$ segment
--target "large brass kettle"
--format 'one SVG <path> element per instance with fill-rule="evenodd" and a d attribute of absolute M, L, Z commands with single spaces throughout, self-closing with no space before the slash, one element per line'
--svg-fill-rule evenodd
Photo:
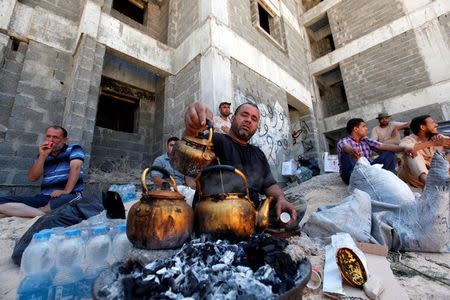
<path fill-rule="evenodd" d="M 161 172 L 165 177 L 169 178 L 169 182 L 174 191 L 160 189 L 153 191 L 149 191 L 146 182 L 146 178 L 149 168 L 147 168 L 143 171 L 141 176 L 142 194 L 140 201 L 134 204 L 129 211 L 127 221 L 127 237 L 137 248 L 152 249 L 165 249 L 176 248 L 182 245 L 191 236 L 193 225 L 193 210 L 185 201 L 184 196 L 178 192 L 175 181 L 165 169 L 158 167 L 152 167 L 151 170 L 155 170 Z"/>
<path fill-rule="evenodd" d="M 216 162 L 216 155 L 212 150 L 213 142 L 212 144 L 213 130 L 211 120 L 207 120 L 208 132 L 209 133 L 207 137 L 200 133 L 197 137 L 191 137 L 185 136 L 183 139 L 176 142 L 169 156 L 172 166 L 180 172 L 185 175 L 193 177 L 197 176 L 201 169 Z"/>
<path fill-rule="evenodd" d="M 269 208 L 272 198 L 268 197 L 262 204 L 258 212 L 249 197 L 247 178 L 239 169 L 226 165 L 215 165 L 203 169 L 196 179 L 200 200 L 195 207 L 194 214 L 194 228 L 197 236 L 205 235 L 209 238 L 216 239 L 227 239 L 233 241 L 247 240 L 252 235 L 256 228 L 263 229 L 268 226 L 268 220 Z M 225 171 L 232 172 L 241 178 L 245 187 L 245 192 L 240 192 L 236 193 L 230 192 L 224 192 L 214 195 L 204 195 L 202 187 L 202 176 L 210 172 L 220 172 Z"/>

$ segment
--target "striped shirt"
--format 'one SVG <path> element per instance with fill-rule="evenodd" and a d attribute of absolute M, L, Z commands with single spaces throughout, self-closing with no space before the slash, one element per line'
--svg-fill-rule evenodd
<path fill-rule="evenodd" d="M 44 164 L 43 179 L 41 185 L 41 193 L 44 195 L 50 195 L 55 190 L 63 190 L 67 183 L 69 177 L 71 160 L 76 159 L 84 161 L 85 154 L 81 146 L 77 145 L 65 145 L 59 153 L 55 156 L 49 155 Z M 83 171 L 81 168 L 78 180 L 73 188 L 72 192 L 81 192 L 83 189 Z"/>

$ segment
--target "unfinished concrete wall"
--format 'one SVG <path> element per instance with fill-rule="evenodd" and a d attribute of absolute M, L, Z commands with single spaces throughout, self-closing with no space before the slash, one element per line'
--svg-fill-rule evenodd
<path fill-rule="evenodd" d="M 449 46 L 450 48 L 450 13 L 446 13 L 448 14 L 443 15 L 438 18 L 438 20 L 443 29 L 446 34 L 447 38 L 447 43 Z"/>
<path fill-rule="evenodd" d="M 199 0 L 186 1 L 182 0 L 169 0 L 169 6 L 168 36 L 167 41 L 168 45 L 176 48 L 179 45 L 199 26 Z"/>
<path fill-rule="evenodd" d="M 184 129 L 184 114 L 186 109 L 189 104 L 199 99 L 200 93 L 200 70 L 201 56 L 199 55 L 175 75 L 167 77 L 165 81 L 165 99 L 163 109 L 163 113 L 164 119 L 162 136 L 160 137 L 156 136 L 157 149 L 162 152 L 165 146 L 165 142 L 168 137 L 173 136 L 181 137 Z M 160 116 L 160 106 L 157 107 L 157 115 Z M 157 121 L 161 118 L 157 117 Z"/>
<path fill-rule="evenodd" d="M 38 144 L 44 141 L 45 128 L 52 124 L 62 124 L 65 95 L 67 91 L 67 81 L 70 76 L 71 64 L 71 55 L 30 40 L 29 45 L 21 44 L 16 53 L 6 53 L 6 63 L 1 72 L 12 80 L 5 86 L 1 86 L 1 95 L 10 100 L 4 102 L 10 104 L 10 116 L 6 125 L 7 129 L 3 141 L 0 140 L 0 164 L 2 168 L 0 172 L 0 181 L 2 185 L 30 184 L 27 179 L 26 174 L 38 152 Z M 17 194 L 13 186 L 11 189 L 1 189 L 3 193 Z M 22 194 L 30 193 L 29 189 L 25 188 L 19 191 Z M 32 189 L 38 185 L 30 185 Z M 16 86 L 16 91 L 12 89 Z M 10 71 L 14 69 L 15 73 Z"/>
<path fill-rule="evenodd" d="M 281 163 L 292 158 L 293 153 L 291 147 L 291 143 L 289 124 L 289 114 L 287 102 L 287 97 L 285 91 L 259 75 L 237 61 L 232 59 L 231 62 L 231 71 L 233 79 L 233 87 L 235 108 L 242 103 L 251 102 L 257 104 L 261 114 L 260 124 L 258 130 L 252 138 L 250 142 L 254 145 L 260 147 L 267 157 L 273 173 L 276 179 L 283 181 L 281 174 Z"/>
<path fill-rule="evenodd" d="M 230 28 L 280 66 L 284 70 L 293 76 L 297 80 L 306 86 L 309 86 L 310 80 L 309 72 L 307 66 L 307 59 L 306 55 L 307 43 L 304 36 L 297 31 L 291 24 L 282 18 L 281 22 L 284 29 L 284 37 L 285 43 L 280 45 L 255 27 L 252 22 L 252 18 L 251 1 L 229 0 L 229 12 Z M 292 3 L 288 5 L 291 10 L 294 5 Z M 297 15 L 295 10 L 290 13 L 295 16 Z"/>
<path fill-rule="evenodd" d="M 413 31 L 408 31 L 358 54 L 345 60 L 340 63 L 341 70 L 347 94 L 349 108 L 351 109 L 363 106 L 378 101 L 413 91 L 431 85 L 424 62 L 418 49 L 416 39 Z"/>
<path fill-rule="evenodd" d="M 375 1 L 369 0 L 343 0 L 328 11 L 329 20 L 332 30 L 333 37 L 337 48 L 382 26 L 404 15 L 404 11 L 401 1 L 397 0 L 379 0 Z"/>
<path fill-rule="evenodd" d="M 81 0 L 67 0 L 63 1 L 55 0 L 19 0 L 18 2 L 22 3 L 29 6 L 34 7 L 38 6 L 55 14 L 68 19 L 72 21 L 79 21 L 85 1 Z"/>

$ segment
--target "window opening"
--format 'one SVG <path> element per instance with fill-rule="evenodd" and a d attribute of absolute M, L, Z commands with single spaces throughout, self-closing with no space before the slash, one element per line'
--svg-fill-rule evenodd
<path fill-rule="evenodd" d="M 102 93 L 100 96 L 98 105 L 96 121 L 97 126 L 119 131 L 133 133 L 135 130 L 135 119 L 139 105 L 139 100 L 110 94 L 106 93 Z"/>
<path fill-rule="evenodd" d="M 322 107 L 324 117 L 329 117 L 349 110 L 348 102 L 344 84 L 341 73 L 340 67 L 339 66 L 327 72 L 320 75 L 316 76 L 316 81 L 318 85 Z"/>
<path fill-rule="evenodd" d="M 112 8 L 125 15 L 137 22 L 141 24 L 144 24 L 144 19 L 146 8 L 146 2 L 148 1 L 140 0 L 114 0 Z"/>
<path fill-rule="evenodd" d="M 266 32 L 270 34 L 270 19 L 271 17 L 269 13 L 258 3 L 259 22 L 260 27 L 263 28 Z"/>
<path fill-rule="evenodd" d="M 327 14 L 324 15 L 324 16 L 306 28 L 311 47 L 311 53 L 314 59 L 316 59 L 329 53 L 335 50 L 335 45 L 330 26 L 329 21 Z"/>

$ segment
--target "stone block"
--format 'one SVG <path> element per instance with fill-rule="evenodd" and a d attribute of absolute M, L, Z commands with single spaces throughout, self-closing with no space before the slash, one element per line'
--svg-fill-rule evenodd
<path fill-rule="evenodd" d="M 37 121 L 41 121 L 43 118 L 44 113 L 35 110 L 27 107 L 15 105 L 12 110 L 11 115 L 12 118 L 28 119 Z"/>
<path fill-rule="evenodd" d="M 7 157 L 7 156 L 0 155 L 0 165 L 2 166 L 2 170 L 12 169 L 13 170 L 28 170 L 32 165 L 34 161 L 34 159 L 28 158 L 24 158 L 20 157 L 12 156 Z"/>
<path fill-rule="evenodd" d="M 21 144 L 31 144 L 33 145 L 38 143 L 38 135 L 37 133 L 23 132 L 24 131 L 9 129 L 6 133 L 5 141 L 9 142 L 13 142 Z"/>

